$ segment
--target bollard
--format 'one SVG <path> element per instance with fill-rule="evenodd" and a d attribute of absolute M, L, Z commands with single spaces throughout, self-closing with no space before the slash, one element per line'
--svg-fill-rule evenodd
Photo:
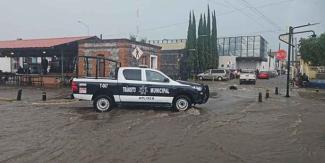
<path fill-rule="evenodd" d="M 258 97 L 258 102 L 262 102 L 262 94 L 263 93 L 259 92 Z"/>
<path fill-rule="evenodd" d="M 265 98 L 268 99 L 269 97 L 269 90 L 266 90 L 266 94 Z"/>
<path fill-rule="evenodd" d="M 278 95 L 279 93 L 278 87 L 275 87 L 275 94 Z"/>
<path fill-rule="evenodd" d="M 17 101 L 21 101 L 22 91 L 22 89 L 19 89 L 17 95 Z"/>
<path fill-rule="evenodd" d="M 44 90 L 42 93 L 42 100 L 45 101 L 46 101 L 46 92 Z"/>

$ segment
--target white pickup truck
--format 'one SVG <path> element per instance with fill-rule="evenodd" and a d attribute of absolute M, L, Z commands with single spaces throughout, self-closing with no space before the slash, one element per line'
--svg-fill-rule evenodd
<path fill-rule="evenodd" d="M 251 83 L 255 85 L 256 83 L 256 77 L 255 70 L 251 69 L 245 69 L 241 70 L 240 74 L 239 83 L 240 85 L 246 83 Z"/>
<path fill-rule="evenodd" d="M 177 111 L 184 111 L 191 107 L 191 105 L 207 103 L 209 96 L 209 87 L 206 85 L 181 81 L 175 81 L 168 77 L 168 76 L 157 70 L 147 68 L 127 67 L 120 67 L 117 71 L 116 77 L 114 79 L 96 78 L 74 78 L 72 82 L 72 89 L 74 98 L 78 99 L 94 101 L 93 105 L 97 111 L 102 112 L 110 111 L 115 105 L 150 105 L 171 107 Z"/>

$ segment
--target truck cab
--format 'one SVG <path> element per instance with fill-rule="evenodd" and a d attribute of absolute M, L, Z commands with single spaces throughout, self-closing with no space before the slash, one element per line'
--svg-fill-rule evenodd
<path fill-rule="evenodd" d="M 148 68 L 130 67 L 121 67 L 117 70 L 116 79 L 104 79 L 82 78 L 74 78 L 72 82 L 72 89 L 74 98 L 93 101 L 94 108 L 98 111 L 102 112 L 109 111 L 116 105 L 150 105 L 167 107 L 171 107 L 177 111 L 185 111 L 193 105 L 206 103 L 209 97 L 209 87 L 206 85 L 182 81 L 174 81 L 166 75 L 158 70 Z"/>

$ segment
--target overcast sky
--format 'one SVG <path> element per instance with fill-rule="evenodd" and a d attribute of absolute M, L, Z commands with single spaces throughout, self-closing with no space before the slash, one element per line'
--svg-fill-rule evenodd
<path fill-rule="evenodd" d="M 318 34 L 325 31 L 325 0 L 0 0 L 0 40 L 4 40 L 21 38 L 25 39 L 30 38 L 39 38 L 73 36 L 87 35 L 87 28 L 77 21 L 80 20 L 89 26 L 91 35 L 96 35 L 103 34 L 105 38 L 128 38 L 130 34 L 135 34 L 137 24 L 139 24 L 140 30 L 140 36 L 150 40 L 157 39 L 177 39 L 186 38 L 189 11 L 194 10 L 198 19 L 200 13 L 207 10 L 207 4 L 210 4 L 210 9 L 216 9 L 218 25 L 218 36 L 256 35 L 260 34 L 268 40 L 269 44 L 269 48 L 276 49 L 279 43 L 278 38 L 278 34 L 286 32 L 289 25 L 300 25 L 308 23 L 318 22 L 322 24 L 305 29 L 314 29 Z M 137 18 L 137 8 L 139 8 L 140 19 Z"/>

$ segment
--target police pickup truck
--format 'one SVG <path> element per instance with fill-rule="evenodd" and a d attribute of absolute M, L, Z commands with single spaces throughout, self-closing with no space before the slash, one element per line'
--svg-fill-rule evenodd
<path fill-rule="evenodd" d="M 185 111 L 193 105 L 206 103 L 209 97 L 209 87 L 206 85 L 181 81 L 175 81 L 173 80 L 163 73 L 155 69 L 132 67 L 119 67 L 114 79 L 74 78 L 71 85 L 74 98 L 84 100 L 93 101 L 93 105 L 96 110 L 100 112 L 104 112 L 112 110 L 113 107 L 117 105 L 149 105 L 167 107 L 171 107 L 176 111 Z"/>

